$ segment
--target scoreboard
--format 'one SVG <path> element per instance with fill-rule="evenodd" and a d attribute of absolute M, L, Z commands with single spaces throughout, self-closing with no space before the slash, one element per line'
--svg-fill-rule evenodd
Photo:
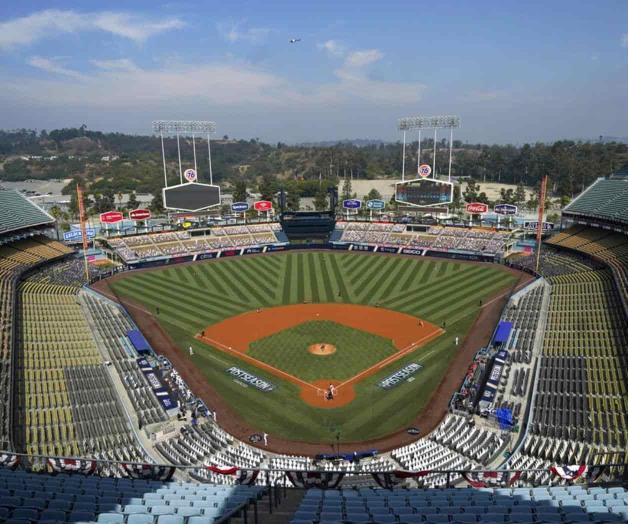
<path fill-rule="evenodd" d="M 220 204 L 220 188 L 218 186 L 193 182 L 163 188 L 163 200 L 165 209 L 171 209 L 187 211 L 200 211 Z"/>
<path fill-rule="evenodd" d="M 420 207 L 449 204 L 453 201 L 453 183 L 432 179 L 424 178 L 401 182 L 396 183 L 395 194 L 395 199 L 397 203 L 413 206 Z"/>

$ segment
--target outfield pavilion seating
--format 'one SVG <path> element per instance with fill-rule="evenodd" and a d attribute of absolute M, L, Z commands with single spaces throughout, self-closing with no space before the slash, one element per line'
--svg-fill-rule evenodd
<path fill-rule="evenodd" d="M 505 232 L 479 229 L 436 226 L 430 227 L 425 233 L 419 233 L 407 230 L 407 226 L 403 224 L 368 222 L 349 222 L 336 224 L 342 232 L 339 242 L 417 248 L 438 250 L 455 249 L 487 253 L 502 253 L 505 249 L 509 233 Z"/>
<path fill-rule="evenodd" d="M 215 485 L 186 482 L 168 482 L 62 474 L 53 476 L 27 472 L 22 470 L 12 471 L 0 468 L 0 521 L 9 524 L 26 524 L 41 522 L 58 524 L 68 522 L 96 522 L 106 524 L 211 524 L 243 504 L 262 498 L 264 490 L 260 487 Z"/>
<path fill-rule="evenodd" d="M 20 348 L 17 355 L 16 388 L 18 392 L 15 421 L 17 434 L 27 452 L 32 455 L 78 456 L 118 460 L 146 460 L 144 452 L 134 436 L 127 417 L 121 404 L 77 299 L 77 288 L 26 280 L 20 287 Z"/>
<path fill-rule="evenodd" d="M 157 400 L 148 381 L 137 365 L 136 359 L 139 357 L 127 337 L 127 333 L 135 328 L 123 311 L 120 306 L 93 292 L 82 290 L 79 294 L 78 300 L 84 306 L 84 312 L 91 321 L 94 332 L 102 347 L 107 352 L 106 360 L 112 362 L 124 384 L 141 426 L 145 426 L 167 420 L 167 415 Z"/>
<path fill-rule="evenodd" d="M 380 524 L 451 523 L 468 524 L 478 522 L 484 524 L 506 523 L 521 524 L 544 523 L 562 523 L 566 524 L 588 522 L 601 523 L 624 522 L 628 519 L 628 492 L 622 487 L 557 486 L 553 487 L 524 488 L 408 489 L 388 490 L 364 488 L 357 490 L 308 490 L 291 520 L 291 524 L 374 523 Z"/>
<path fill-rule="evenodd" d="M 271 244 L 278 242 L 275 232 L 280 230 L 279 223 L 259 223 L 259 224 L 213 227 L 203 235 L 192 236 L 189 231 L 166 232 L 107 239 L 109 244 L 125 262 L 132 262 L 147 258 L 155 257 L 191 255 L 217 249 L 240 248 L 244 247 Z"/>

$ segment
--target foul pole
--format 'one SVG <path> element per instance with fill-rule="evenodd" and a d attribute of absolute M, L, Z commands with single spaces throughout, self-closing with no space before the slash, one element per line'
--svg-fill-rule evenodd
<path fill-rule="evenodd" d="M 535 270 L 538 274 L 540 265 L 540 261 L 541 243 L 543 227 L 544 210 L 545 200 L 547 181 L 547 176 L 544 176 L 541 182 L 539 198 L 539 208 L 536 235 L 537 248 L 536 255 L 536 259 Z"/>
<path fill-rule="evenodd" d="M 84 267 L 86 283 L 89 283 L 89 273 L 87 255 L 88 246 L 88 242 L 86 230 L 85 217 L 85 211 L 83 197 L 83 193 L 81 188 L 78 183 L 76 188 L 77 194 L 79 213 L 80 227 L 82 239 Z"/>

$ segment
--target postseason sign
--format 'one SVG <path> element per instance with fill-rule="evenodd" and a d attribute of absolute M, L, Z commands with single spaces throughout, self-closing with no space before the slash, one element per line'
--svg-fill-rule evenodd
<path fill-rule="evenodd" d="M 389 376 L 384 379 L 378 383 L 378 386 L 384 389 L 391 389 L 398 385 L 418 372 L 422 367 L 421 365 L 414 363 L 410 363 L 403 368 Z"/>
<path fill-rule="evenodd" d="M 226 372 L 236 379 L 248 385 L 250 385 L 264 392 L 269 392 L 274 390 L 275 386 L 271 383 L 245 371 L 237 367 L 234 366 L 227 369 Z"/>

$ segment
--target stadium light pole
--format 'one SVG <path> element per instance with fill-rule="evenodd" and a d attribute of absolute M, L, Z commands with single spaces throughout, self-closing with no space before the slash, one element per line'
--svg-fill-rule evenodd
<path fill-rule="evenodd" d="M 162 158 L 164 175 L 164 179 L 165 187 L 167 187 L 167 173 L 165 157 L 164 140 L 162 131 L 160 131 L 161 144 L 162 154 Z"/>
<path fill-rule="evenodd" d="M 434 155 L 432 172 L 434 179 L 436 175 L 435 165 L 436 167 L 436 149 L 437 129 L 450 129 L 450 135 L 453 140 L 453 129 L 460 127 L 460 117 L 451 115 L 445 115 L 443 116 L 436 116 L 428 117 L 424 116 L 408 117 L 402 118 L 398 120 L 398 130 L 402 131 L 404 135 L 403 146 L 403 155 L 405 163 L 405 140 L 406 132 L 415 129 L 419 131 L 419 135 L 418 158 L 417 162 L 420 166 L 421 129 L 434 129 Z M 451 162 L 450 160 L 449 181 L 451 177 Z"/>
<path fill-rule="evenodd" d="M 163 144 L 163 134 L 176 135 L 177 141 L 180 181 L 182 184 L 182 167 L 180 147 L 180 135 L 191 135 L 193 144 L 194 154 L 194 161 L 195 171 L 197 168 L 197 163 L 195 147 L 195 134 L 207 133 L 208 143 L 209 167 L 210 182 L 213 186 L 213 177 L 211 159 L 210 134 L 216 130 L 216 123 L 211 121 L 191 120 L 157 120 L 152 122 L 152 128 L 155 133 L 159 133 L 162 139 L 162 157 L 164 168 L 165 185 L 167 186 L 165 151 Z"/>
<path fill-rule="evenodd" d="M 180 142 L 180 136 L 178 132 L 176 134 L 177 141 L 178 157 L 179 170 L 180 176 L 180 182 L 182 185 L 182 165 L 181 161 Z"/>
<path fill-rule="evenodd" d="M 436 146 L 437 136 L 437 129 L 435 126 L 434 130 L 434 134 L 433 153 L 433 159 L 432 174 L 432 178 L 436 179 L 436 152 L 437 144 Z"/>
<path fill-rule="evenodd" d="M 452 156 L 453 146 L 453 128 L 450 128 L 449 152 L 449 156 L 448 175 L 448 180 L 450 183 L 451 179 Z"/>
<path fill-rule="evenodd" d="M 406 180 L 405 179 L 405 160 L 406 156 L 405 152 L 406 146 L 406 132 L 404 129 L 403 133 L 403 137 L 402 156 L 402 181 Z"/>
<path fill-rule="evenodd" d="M 418 172 L 420 167 L 421 147 L 421 134 L 422 130 L 420 128 L 418 131 L 418 141 L 417 160 L 417 174 Z"/>

